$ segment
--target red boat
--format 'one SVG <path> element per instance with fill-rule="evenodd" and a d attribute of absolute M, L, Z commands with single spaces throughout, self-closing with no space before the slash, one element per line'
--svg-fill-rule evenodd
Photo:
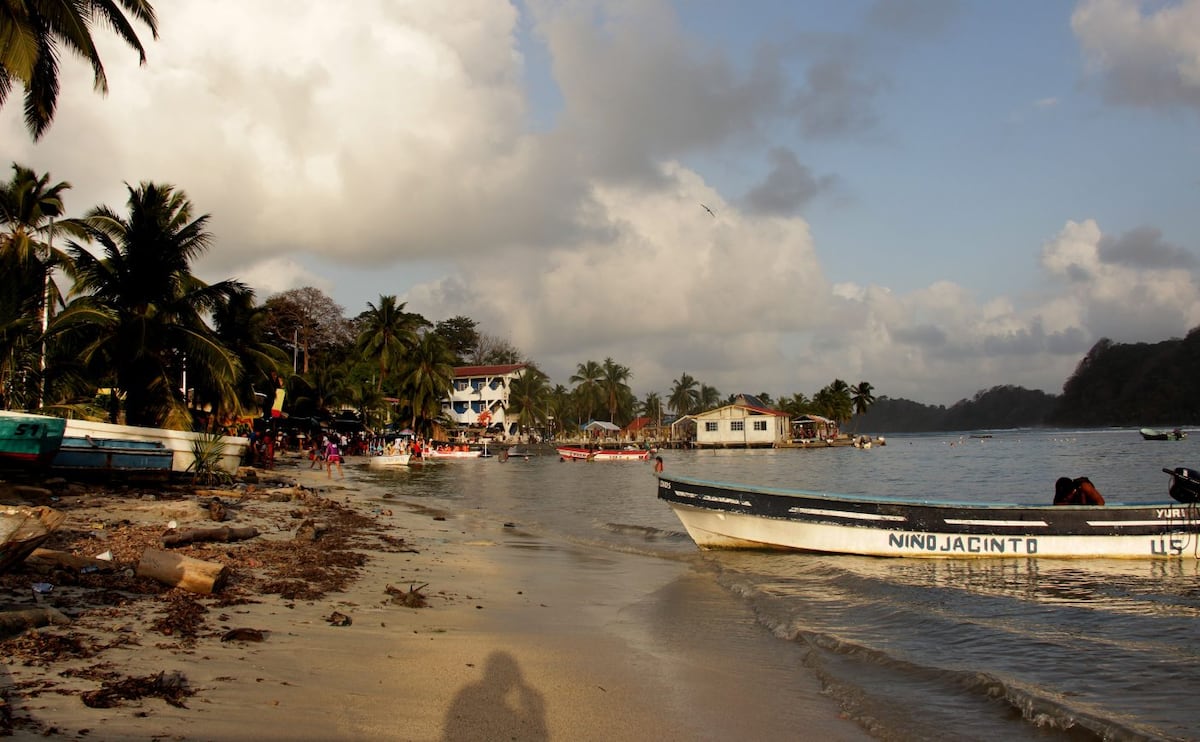
<path fill-rule="evenodd" d="M 650 459 L 651 451 L 637 448 L 614 449 L 596 448 L 589 448 L 581 446 L 561 446 L 556 449 L 561 458 L 571 460 L 577 459 L 591 461 L 646 461 Z"/>

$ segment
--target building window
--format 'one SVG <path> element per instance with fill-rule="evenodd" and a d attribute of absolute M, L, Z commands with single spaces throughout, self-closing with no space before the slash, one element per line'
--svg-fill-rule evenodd
<path fill-rule="evenodd" d="M 756 431 L 763 432 L 767 431 L 767 420 L 755 420 L 752 428 Z"/>
<path fill-rule="evenodd" d="M 740 420 L 731 421 L 731 431 L 736 432 L 740 432 L 744 431 L 744 421 Z"/>
<path fill-rule="evenodd" d="M 705 428 L 706 432 L 718 432 L 718 422 L 705 422 Z"/>

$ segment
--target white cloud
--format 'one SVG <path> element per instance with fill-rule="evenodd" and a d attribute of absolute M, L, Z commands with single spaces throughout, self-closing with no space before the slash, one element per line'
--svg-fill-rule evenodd
<path fill-rule="evenodd" d="M 1200 107 L 1200 0 L 1183 0 L 1177 3 L 1148 4 L 1130 0 L 1084 0 L 1077 7 L 1071 18 L 1072 29 L 1078 38 L 1092 72 L 1098 76 L 1109 99 L 1119 103 L 1146 106 L 1182 105 Z"/>
<path fill-rule="evenodd" d="M 609 4 L 597 17 L 594 3 L 529 3 L 533 33 L 545 44 L 564 107 L 553 129 L 534 131 L 514 6 L 493 0 L 445 2 L 362 0 L 352 13 L 331 13 L 323 3 L 294 1 L 283 16 L 273 4 L 212 0 L 178 0 L 160 9 L 162 40 L 149 44 L 147 67 L 111 38 L 101 48 L 112 87 L 107 99 L 93 94 L 87 65 L 65 59 L 60 113 L 41 145 L 29 144 L 13 99 L 0 113 L 0 131 L 14 159 L 73 182 L 67 206 L 78 213 L 95 204 L 124 205 L 124 182 L 163 181 L 186 190 L 200 213 L 211 213 L 216 242 L 201 274 L 214 280 L 231 275 L 254 286 L 261 296 L 304 285 L 375 300 L 340 283 L 357 265 L 363 285 L 382 286 L 434 321 L 458 314 L 476 318 L 486 332 L 509 339 L 564 384 L 579 362 L 610 357 L 632 368 L 634 390 L 663 392 L 684 371 L 724 392 L 813 393 L 835 378 L 871 381 L 879 394 L 945 404 L 1004 382 L 1056 391 L 1097 338 L 1144 340 L 1181 334 L 1200 322 L 1195 278 L 1179 250 L 1148 234 L 1107 242 L 1096 221 L 1069 222 L 1041 248 L 1046 296 L 980 297 L 951 279 L 899 294 L 879 280 L 830 285 L 821 256 L 842 247 L 815 239 L 809 223 L 784 208 L 755 214 L 688 163 L 687 155 L 761 137 L 796 98 L 778 61 L 765 54 L 749 72 L 687 35 L 666 4 Z M 1195 93 L 1195 39 L 1184 34 L 1200 0 L 1144 17 L 1129 3 L 1099 0 L 1080 5 L 1074 20 L 1079 40 L 1113 86 L 1127 79 L 1120 70 L 1175 70 L 1159 99 L 1180 101 Z M 800 149 L 788 149 L 792 188 L 811 176 Z M 871 110 L 867 97 L 851 96 L 856 116 Z M 845 90 L 825 101 L 846 104 Z"/>

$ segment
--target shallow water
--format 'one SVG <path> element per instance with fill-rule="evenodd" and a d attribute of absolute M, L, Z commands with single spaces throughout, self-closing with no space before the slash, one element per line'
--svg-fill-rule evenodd
<path fill-rule="evenodd" d="M 369 476 L 377 486 L 398 497 L 449 506 L 589 548 L 620 551 L 650 560 L 680 560 L 693 564 L 697 577 L 721 586 L 738 606 L 721 608 L 717 600 L 689 607 L 663 598 L 655 615 L 656 629 L 704 621 L 706 641 L 715 641 L 725 621 L 730 638 L 745 634 L 745 621 L 755 620 L 780 642 L 778 653 L 753 642 L 737 655 L 744 666 L 819 678 L 826 689 L 863 728 L 882 739 L 1079 739 L 1200 738 L 1200 654 L 1193 631 L 1200 615 L 1200 563 L 1193 556 L 1170 562 L 1085 560 L 895 560 L 818 555 L 697 551 L 667 506 L 655 498 L 654 478 L 649 464 L 624 462 L 566 463 L 546 456 L 452 462 Z M 990 439 L 953 435 L 891 436 L 886 447 L 805 450 L 664 452 L 667 470 L 707 479 L 835 492 L 898 495 L 943 500 L 1049 502 L 1057 476 L 1088 476 L 1110 502 L 1166 501 L 1168 478 L 1161 469 L 1200 464 L 1195 441 L 1145 442 L 1135 430 L 993 431 Z"/>

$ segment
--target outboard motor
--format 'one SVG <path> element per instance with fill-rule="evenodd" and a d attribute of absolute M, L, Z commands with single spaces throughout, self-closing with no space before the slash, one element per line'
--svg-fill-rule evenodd
<path fill-rule="evenodd" d="M 1163 468 L 1164 473 L 1171 475 L 1172 479 L 1169 489 L 1169 494 L 1176 500 L 1182 503 L 1188 504 L 1200 502 L 1200 470 L 1183 467 L 1179 467 L 1172 470 Z"/>

